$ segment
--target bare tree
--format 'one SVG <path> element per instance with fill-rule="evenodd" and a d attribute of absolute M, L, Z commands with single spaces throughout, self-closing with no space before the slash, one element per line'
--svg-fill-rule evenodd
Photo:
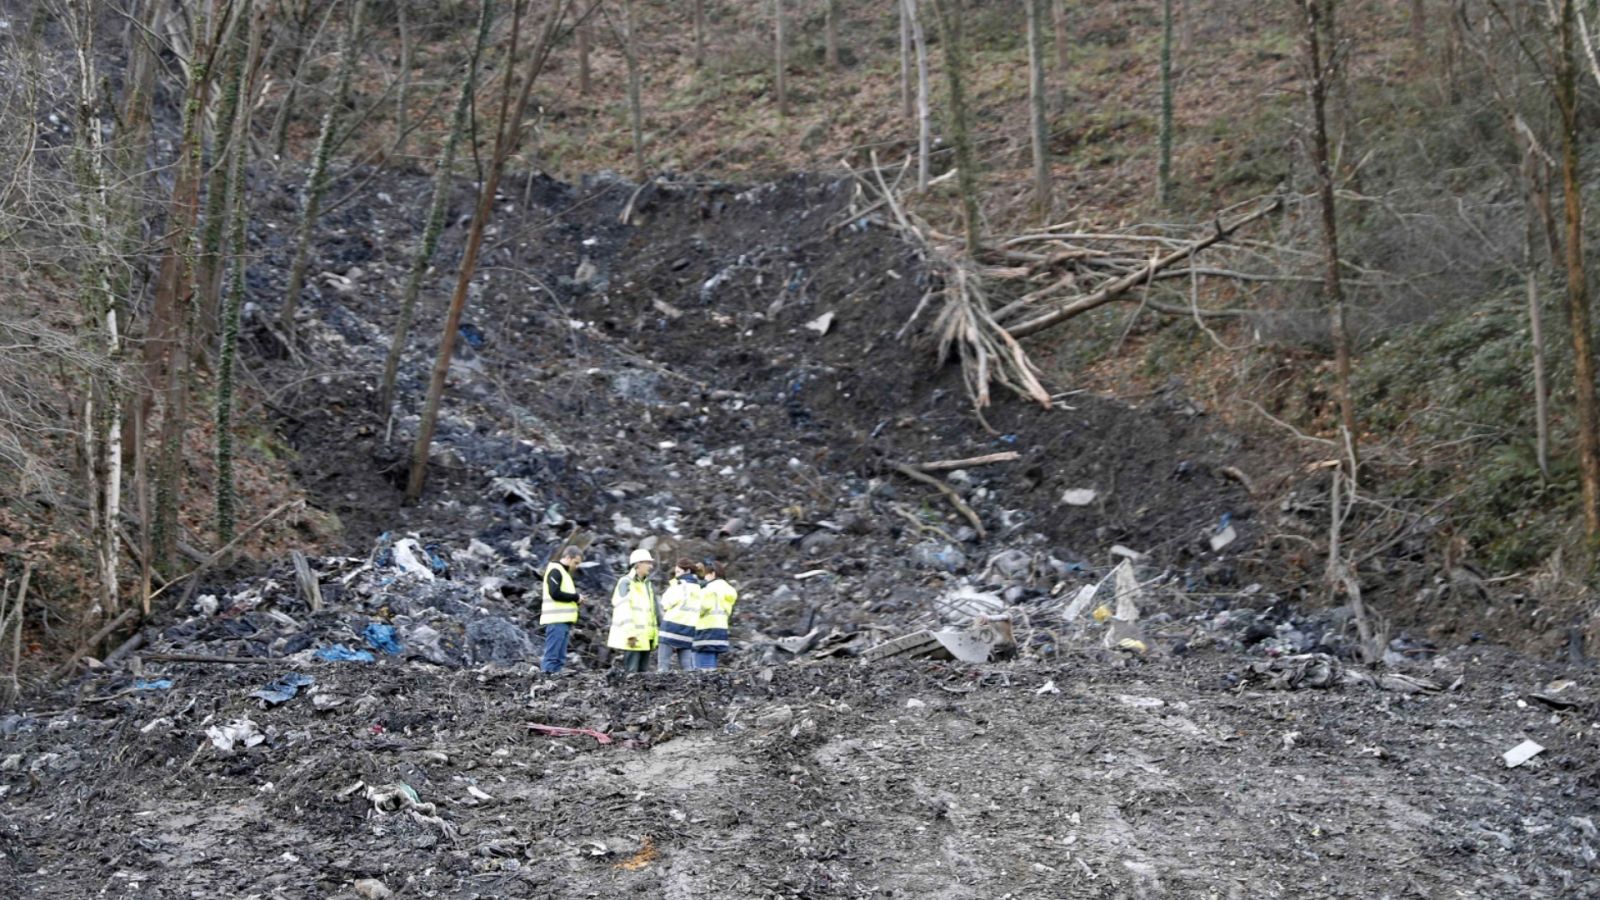
<path fill-rule="evenodd" d="M 825 64 L 828 69 L 837 71 L 840 67 L 838 22 L 841 14 L 839 6 L 839 0 L 825 0 Z"/>
<path fill-rule="evenodd" d="M 968 254 L 976 254 L 980 248 L 982 228 L 978 200 L 978 180 L 968 121 L 965 79 L 966 62 L 963 41 L 963 12 L 958 0 L 932 0 L 945 54 L 944 72 L 948 94 L 948 123 L 955 152 L 967 250 Z"/>
<path fill-rule="evenodd" d="M 454 345 L 486 228 L 493 213 L 495 195 L 506 161 L 520 143 L 524 129 L 525 116 L 533 86 L 546 64 L 559 35 L 571 0 L 552 0 L 550 12 L 537 43 L 528 57 L 527 67 L 518 89 L 516 82 L 516 64 L 525 0 L 514 0 L 510 43 L 504 63 L 505 70 L 493 151 L 470 227 L 456 284 L 441 336 L 439 352 L 431 376 L 428 395 L 420 424 L 406 491 L 408 502 L 419 500 L 426 478 L 426 468 Z"/>
<path fill-rule="evenodd" d="M 1164 209 L 1171 206 L 1171 175 L 1173 128 L 1173 84 L 1172 61 L 1173 27 L 1173 0 L 1163 0 L 1162 33 L 1160 56 L 1161 105 L 1160 116 L 1158 179 L 1158 202 Z"/>
<path fill-rule="evenodd" d="M 1329 307 L 1331 330 L 1335 349 L 1336 387 L 1341 416 L 1342 446 L 1346 448 L 1350 466 L 1348 475 L 1353 484 L 1357 477 L 1358 457 L 1356 446 L 1358 435 L 1350 386 L 1351 363 L 1345 304 L 1340 276 L 1335 193 L 1329 150 L 1329 141 L 1325 111 L 1329 68 L 1320 42 L 1324 31 L 1322 0 L 1300 0 L 1306 19 L 1304 41 L 1307 87 L 1312 119 L 1311 151 L 1318 184 L 1324 247 L 1324 274 L 1323 287 Z"/>
<path fill-rule="evenodd" d="M 1042 220 L 1048 220 L 1052 209 L 1051 168 L 1045 98 L 1046 90 L 1044 48 L 1045 44 L 1045 0 L 1024 0 L 1026 6 L 1028 51 L 1030 79 L 1030 117 L 1034 171 L 1035 213 Z"/>
<path fill-rule="evenodd" d="M 636 30 L 634 0 L 625 0 L 621 41 L 628 73 L 628 92 L 632 138 L 632 145 L 635 179 L 642 183 L 646 177 L 642 116 L 641 81 Z"/>
<path fill-rule="evenodd" d="M 1070 56 L 1068 10 L 1068 0 L 1051 0 L 1054 29 L 1054 40 L 1058 70 L 1064 73 L 1069 67 Z"/>
<path fill-rule="evenodd" d="M 916 95 L 918 131 L 918 190 L 925 192 L 930 185 L 931 121 L 929 73 L 927 46 L 918 7 L 920 0 L 901 0 L 901 6 L 915 50 L 917 73 Z"/>
<path fill-rule="evenodd" d="M 579 90 L 580 96 L 589 96 L 592 92 L 591 55 L 591 44 L 590 27 L 586 24 L 576 29 L 576 37 L 579 66 Z"/>
<path fill-rule="evenodd" d="M 1566 232 L 1565 248 L 1567 309 L 1574 356 L 1575 399 L 1580 457 L 1580 476 L 1587 542 L 1592 555 L 1600 544 L 1600 429 L 1600 404 L 1596 398 L 1595 365 L 1583 243 L 1583 216 L 1580 168 L 1580 124 L 1575 33 L 1577 29 L 1575 0 L 1547 0 L 1557 37 L 1554 86 L 1560 117 L 1562 175 Z"/>
<path fill-rule="evenodd" d="M 229 166 L 219 164 L 212 167 L 206 190 L 207 195 L 196 281 L 200 314 L 208 336 L 217 334 L 221 316 L 220 302 L 222 278 L 221 254 L 229 211 Z M 221 161 L 229 158 L 234 131 L 233 123 L 239 111 L 247 45 L 244 34 L 248 29 L 249 0 L 241 0 L 232 23 L 219 53 L 226 66 L 222 82 L 222 92 L 214 121 L 213 156 Z M 198 341 L 193 349 L 198 353 L 206 345 Z"/>
<path fill-rule="evenodd" d="M 392 414 L 397 373 L 422 282 L 430 266 L 442 232 L 446 216 L 455 160 L 460 140 L 466 129 L 476 87 L 479 64 L 488 39 L 493 13 L 493 0 L 482 0 L 478 29 L 449 129 L 435 172 L 432 197 L 421 243 L 414 257 L 387 354 L 380 393 L 380 409 L 387 416 Z M 579 28 L 580 35 L 588 25 Z"/>
<path fill-rule="evenodd" d="M 694 65 L 697 69 L 705 67 L 706 18 L 705 0 L 693 0 Z"/>
<path fill-rule="evenodd" d="M 296 251 L 290 270 L 281 313 L 281 327 L 285 336 L 293 340 L 296 331 L 294 319 L 309 262 L 312 238 L 321 213 L 321 204 L 329 183 L 328 170 L 340 120 L 348 99 L 350 83 L 356 59 L 359 55 L 358 43 L 365 0 L 352 0 L 348 27 L 340 51 L 340 59 L 333 98 L 323 117 L 309 175 L 304 190 L 302 216 L 299 224 Z"/>
<path fill-rule="evenodd" d="M 787 118 L 789 111 L 787 91 L 786 38 L 784 0 L 773 0 L 774 24 L 775 87 L 779 118 Z"/>
<path fill-rule="evenodd" d="M 913 119 L 915 112 L 912 82 L 912 57 L 910 20 L 905 0 L 899 0 L 896 4 L 899 13 L 900 65 L 901 96 L 904 115 L 908 120 Z"/>

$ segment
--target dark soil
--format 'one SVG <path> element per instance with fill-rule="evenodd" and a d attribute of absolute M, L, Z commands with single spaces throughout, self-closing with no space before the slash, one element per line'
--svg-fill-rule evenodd
<path fill-rule="evenodd" d="M 249 664 L 164 662 L 146 651 L 0 721 L 0 890 L 6 896 L 351 896 L 365 878 L 403 896 L 929 897 L 1596 896 L 1597 681 L 1590 669 L 1544 667 L 1485 646 L 1437 647 L 1399 634 L 1386 665 L 1434 683 L 1424 694 L 1362 688 L 1268 691 L 1248 667 L 1308 651 L 1350 656 L 1348 613 L 1307 610 L 1275 547 L 1315 518 L 1250 496 L 1222 467 L 1253 469 L 1264 458 L 1169 390 L 1141 406 L 1081 393 L 1048 411 L 1006 398 L 978 417 L 928 341 L 929 309 L 899 338 L 932 283 L 915 252 L 879 223 L 853 215 L 849 184 L 798 176 L 752 188 L 664 180 L 645 189 L 607 178 L 572 187 L 534 175 L 509 177 L 453 362 L 423 503 L 401 505 L 405 467 L 466 220 L 449 230 L 406 351 L 396 415 L 374 409 L 377 380 L 429 184 L 425 177 L 388 173 L 326 221 L 293 361 L 271 333 L 290 251 L 294 203 L 258 202 L 248 362 L 296 455 L 295 475 L 344 526 L 344 542 L 313 558 L 327 608 L 312 612 L 283 560 L 208 579 L 195 606 L 146 631 L 147 649 L 259 660 Z M 609 588 L 638 545 L 730 560 L 741 597 L 725 672 L 623 678 L 601 650 Z M 579 587 L 590 594 L 568 678 L 529 677 L 537 642 L 529 575 L 577 528 L 593 536 Z M 863 649 L 907 631 L 974 620 L 947 598 L 975 596 L 1015 628 L 1014 656 L 986 664 L 853 661 Z M 1143 653 L 1103 650 L 1105 627 L 1064 607 L 1129 554 L 1142 589 Z M 939 493 L 886 466 L 1005 451 L 1020 459 L 944 474 L 983 520 L 982 541 Z M 360 640 L 367 624 L 394 624 L 407 650 L 373 664 L 316 662 L 311 648 Z M 441 578 L 399 572 L 390 543 L 409 534 L 438 556 Z M 314 676 L 316 686 L 270 710 L 248 695 L 291 670 Z M 404 782 L 431 811 L 379 812 L 366 790 Z M 247 717 L 267 736 L 255 747 L 221 749 L 206 732 Z M 616 743 L 530 733 L 528 722 L 600 729 Z M 1522 768 L 1506 769 L 1499 756 L 1527 736 L 1548 749 Z M 820 645 L 796 655 L 779 641 L 813 632 Z M 171 689 L 135 690 L 136 678 L 172 678 Z M 1097 492 L 1088 506 L 1062 502 L 1078 488 Z M 261 175 L 257 197 L 291 189 Z"/>

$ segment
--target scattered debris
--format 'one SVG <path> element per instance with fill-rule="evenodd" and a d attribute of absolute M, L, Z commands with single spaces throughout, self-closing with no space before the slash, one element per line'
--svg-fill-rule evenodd
<path fill-rule="evenodd" d="M 587 736 L 592 737 L 600 744 L 605 745 L 613 743 L 613 739 L 608 735 L 593 729 L 577 727 L 563 727 L 529 722 L 526 726 L 529 730 L 555 737 L 578 736 Z"/>
<path fill-rule="evenodd" d="M 240 718 L 222 726 L 209 726 L 205 733 L 215 748 L 229 753 L 237 747 L 248 748 L 256 746 L 264 742 L 266 738 L 254 721 L 247 718 Z"/>
<path fill-rule="evenodd" d="M 826 312 L 812 320 L 805 323 L 804 327 L 809 330 L 816 332 L 819 336 L 827 334 L 831 327 L 835 317 L 834 312 Z"/>
<path fill-rule="evenodd" d="M 1043 695 L 1048 694 L 1055 695 L 1061 693 L 1060 689 L 1056 686 L 1055 681 L 1052 679 L 1047 681 L 1033 692 L 1037 695 Z"/>
<path fill-rule="evenodd" d="M 335 644 L 317 649 L 314 654 L 317 659 L 328 662 L 358 662 L 367 663 L 374 662 L 376 658 L 370 651 L 353 649 L 343 644 Z"/>
<path fill-rule="evenodd" d="M 388 655 L 399 655 L 403 649 L 401 645 L 396 639 L 396 628 L 392 625 L 374 622 L 368 624 L 364 630 L 363 635 L 371 647 Z"/>

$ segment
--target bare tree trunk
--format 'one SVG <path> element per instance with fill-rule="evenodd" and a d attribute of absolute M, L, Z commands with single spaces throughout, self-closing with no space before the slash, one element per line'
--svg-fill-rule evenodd
<path fill-rule="evenodd" d="M 1565 248 L 1567 309 L 1574 356 L 1575 402 L 1577 417 L 1583 508 L 1587 540 L 1591 555 L 1600 543 L 1600 430 L 1600 416 L 1597 411 L 1594 352 L 1583 246 L 1583 217 L 1579 160 L 1579 121 L 1574 0 L 1558 0 L 1559 8 L 1556 12 L 1559 46 L 1556 56 L 1555 91 L 1560 114 L 1562 145 L 1562 169 L 1566 232 Z"/>
<path fill-rule="evenodd" d="M 967 253 L 974 256 L 980 248 L 982 228 L 979 209 L 976 164 L 970 137 L 965 81 L 966 75 L 962 28 L 962 11 L 958 0 L 933 0 L 933 6 L 945 52 L 945 76 L 949 102 L 949 125 L 957 163 L 959 190 L 961 196 Z"/>
<path fill-rule="evenodd" d="M 232 258 L 232 269 L 225 307 L 221 312 L 221 339 L 218 363 L 215 420 L 215 479 L 214 494 L 216 539 L 218 546 L 227 546 L 234 538 L 236 525 L 233 434 L 234 376 L 240 318 L 246 285 L 248 204 L 245 179 L 249 153 L 249 136 L 252 106 L 245 102 L 238 113 L 229 147 L 227 192 L 231 202 L 229 236 Z M 226 89 L 230 94 L 239 95 L 248 92 L 250 65 L 258 50 L 259 36 L 250 15 L 250 0 L 245 0 L 241 14 L 248 30 L 236 51 L 247 63 L 232 70 L 233 83 Z"/>
<path fill-rule="evenodd" d="M 1046 87 L 1044 49 L 1045 43 L 1045 0 L 1025 0 L 1027 17 L 1027 33 L 1030 79 L 1030 104 L 1032 145 L 1034 169 L 1035 212 L 1041 221 L 1048 221 L 1052 210 L 1052 196 L 1050 153 L 1046 112 Z"/>
<path fill-rule="evenodd" d="M 705 67 L 706 16 L 705 5 L 705 0 L 694 0 L 693 17 L 694 45 L 694 64 L 697 69 Z"/>
<path fill-rule="evenodd" d="M 116 301 L 112 289 L 115 260 L 100 106 L 95 93 L 99 83 L 95 72 L 93 38 L 96 13 L 93 2 L 83 0 L 72 12 L 78 70 L 78 129 L 75 150 L 84 223 L 84 243 L 89 250 L 85 268 L 83 297 L 85 316 L 92 329 L 102 329 L 93 342 L 113 371 L 121 354 Z M 117 568 L 120 554 L 117 540 L 122 468 L 122 394 L 112 378 L 93 372 L 86 378 L 85 441 L 85 470 L 90 485 L 91 521 L 99 589 L 97 607 L 107 615 L 114 615 L 119 607 Z M 16 611 L 20 626 L 21 606 Z"/>
<path fill-rule="evenodd" d="M 902 8 L 908 20 L 916 57 L 917 73 L 918 168 L 918 192 L 927 192 L 931 177 L 931 113 L 928 54 L 924 31 L 918 8 L 920 0 L 902 0 Z"/>
<path fill-rule="evenodd" d="M 244 33 L 249 29 L 247 0 L 234 17 L 234 23 L 219 52 L 226 58 L 226 64 L 221 97 L 214 123 L 213 156 L 214 161 L 206 189 L 207 197 L 196 281 L 200 314 L 204 332 L 208 337 L 217 335 L 221 319 L 222 250 L 229 213 L 229 168 L 223 161 L 229 158 L 234 122 L 240 106 L 240 87 L 246 62 L 243 58 L 246 47 Z M 203 352 L 204 341 L 192 349 Z"/>
<path fill-rule="evenodd" d="M 915 117 L 914 96 L 912 84 L 911 43 L 910 23 L 905 0 L 900 0 L 896 3 L 899 13 L 901 97 L 905 117 L 910 121 Z"/>
<path fill-rule="evenodd" d="M 1178 27 L 1179 31 L 1178 48 L 1180 53 L 1187 53 L 1192 48 L 1194 41 L 1194 17 L 1191 11 L 1191 0 L 1181 0 L 1178 11 Z"/>
<path fill-rule="evenodd" d="M 349 23 L 340 53 L 340 60 L 333 100 L 323 117 L 318 140 L 304 193 L 304 202 L 295 256 L 290 270 L 282 308 L 281 327 L 285 336 L 292 341 L 296 330 L 294 320 L 310 256 L 311 242 L 320 213 L 320 205 L 328 184 L 328 169 L 340 117 L 347 102 L 354 63 L 359 53 L 357 49 L 365 0 L 353 0 Z"/>
<path fill-rule="evenodd" d="M 1325 112 L 1328 70 L 1322 53 L 1321 40 L 1323 29 L 1319 0 L 1301 0 L 1306 19 L 1305 39 L 1308 91 L 1311 107 L 1313 130 L 1311 148 L 1318 181 L 1324 242 L 1324 291 L 1329 304 L 1331 329 L 1335 352 L 1336 386 L 1341 416 L 1341 445 L 1347 449 L 1350 466 L 1349 477 L 1354 485 L 1359 461 L 1356 446 L 1358 435 L 1350 386 L 1351 372 L 1350 350 L 1339 266 L 1335 196 Z"/>
<path fill-rule="evenodd" d="M 1054 32 L 1054 39 L 1057 69 L 1061 72 L 1066 72 L 1069 66 L 1070 56 L 1067 0 L 1051 0 L 1052 5 Z"/>
<path fill-rule="evenodd" d="M 1412 42 L 1414 51 L 1420 59 L 1426 59 L 1426 12 L 1424 0 L 1410 0 L 1409 9 L 1409 35 Z"/>
<path fill-rule="evenodd" d="M 1541 473 L 1547 480 L 1550 476 L 1549 461 L 1549 440 L 1548 389 L 1546 379 L 1545 344 L 1534 247 L 1538 237 L 1538 214 L 1533 200 L 1532 181 L 1533 176 L 1532 167 L 1533 151 L 1531 146 L 1526 154 L 1524 167 L 1529 185 L 1527 196 L 1524 263 L 1535 391 L 1536 433 L 1536 458 Z"/>
<path fill-rule="evenodd" d="M 306 0 L 301 6 L 296 28 L 298 39 L 296 48 L 296 62 L 272 126 L 270 140 L 273 156 L 282 159 L 286 149 L 288 125 L 308 65 L 327 25 L 338 6 L 337 2 L 328 2 L 315 30 L 308 37 L 306 31 L 315 9 L 310 0 Z"/>
<path fill-rule="evenodd" d="M 828 69 L 837 71 L 840 67 L 838 22 L 840 15 L 839 0 L 826 0 L 825 11 L 825 64 Z"/>
<path fill-rule="evenodd" d="M 773 0 L 774 11 L 775 61 L 776 78 L 775 83 L 779 118 L 787 118 L 789 113 L 786 76 L 786 44 L 784 0 Z"/>
<path fill-rule="evenodd" d="M 395 4 L 401 54 L 396 93 L 396 125 L 397 145 L 401 144 L 410 130 L 408 123 L 408 107 L 410 78 L 413 61 L 413 44 L 408 27 L 406 12 L 408 0 L 396 0 Z"/>
<path fill-rule="evenodd" d="M 1171 173 L 1173 130 L 1173 86 L 1172 63 L 1173 23 L 1173 0 L 1163 0 L 1162 17 L 1163 30 L 1160 55 L 1161 106 L 1159 141 L 1158 185 L 1158 201 L 1163 210 L 1171 206 Z"/>
<path fill-rule="evenodd" d="M 430 208 L 421 244 L 413 261 L 386 359 L 380 395 L 380 408 L 385 416 L 392 415 L 398 366 L 404 348 L 420 287 L 436 251 L 446 218 L 454 164 L 460 139 L 466 130 L 479 67 L 492 22 L 493 0 L 483 0 L 476 39 L 443 150 L 437 165 Z"/>
<path fill-rule="evenodd" d="M 591 49 L 590 26 L 586 23 L 577 27 L 576 32 L 577 50 L 579 61 L 579 90 L 580 96 L 589 96 L 592 92 L 591 55 Z"/>
<path fill-rule="evenodd" d="M 216 18 L 214 1 L 199 9 L 194 24 L 195 39 L 187 65 L 187 83 L 179 164 L 172 197 L 168 246 L 158 278 L 155 307 L 147 338 L 147 368 L 154 376 L 148 384 L 164 383 L 165 398 L 157 464 L 154 521 L 152 525 L 154 566 L 170 572 L 178 541 L 178 512 L 182 487 L 183 439 L 186 428 L 189 346 L 194 337 L 193 248 L 199 209 L 198 193 L 203 171 L 203 113 L 212 78 L 211 51 L 220 36 L 212 33 Z"/>
<path fill-rule="evenodd" d="M 515 0 L 509 50 L 505 60 L 501 104 L 492 158 L 482 186 L 470 228 L 458 277 L 445 323 L 414 450 L 406 492 L 408 502 L 416 502 L 420 497 L 426 478 L 426 468 L 456 334 L 463 314 L 469 286 L 474 275 L 485 229 L 493 213 L 495 194 L 506 160 L 519 144 L 523 133 L 523 120 L 533 86 L 544 67 L 566 16 L 569 0 L 554 0 L 545 28 L 529 60 L 527 71 L 514 105 L 512 101 L 518 38 L 522 24 L 523 0 Z"/>
<path fill-rule="evenodd" d="M 635 180 L 642 184 L 646 177 L 643 137 L 641 90 L 634 6 L 634 0 L 624 0 L 623 47 L 628 74 L 628 90 L 632 136 L 634 170 Z"/>

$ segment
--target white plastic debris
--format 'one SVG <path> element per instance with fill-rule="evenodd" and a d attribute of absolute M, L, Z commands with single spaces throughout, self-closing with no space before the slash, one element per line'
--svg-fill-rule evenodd
<path fill-rule="evenodd" d="M 1210 546 L 1213 552 L 1219 552 L 1237 539 L 1237 533 L 1233 526 L 1229 525 L 1220 532 L 1211 536 L 1209 540 Z"/>
<path fill-rule="evenodd" d="M 1116 594 L 1116 618 L 1129 623 L 1137 621 L 1140 615 L 1140 603 L 1142 599 L 1142 590 L 1133 571 L 1131 561 L 1125 560 L 1114 570 L 1114 579 Z"/>
<path fill-rule="evenodd" d="M 1507 768 L 1517 768 L 1545 750 L 1543 746 L 1531 740 L 1525 740 L 1502 755 Z"/>
<path fill-rule="evenodd" d="M 1098 588 L 1098 584 L 1082 585 L 1074 597 L 1067 605 L 1063 614 L 1064 619 L 1069 622 L 1074 621 L 1084 614 L 1091 606 Z"/>
<path fill-rule="evenodd" d="M 1114 555 L 1122 557 L 1131 560 L 1138 560 L 1144 558 L 1145 554 L 1136 551 L 1123 545 L 1118 544 L 1113 546 L 1110 551 Z"/>
<path fill-rule="evenodd" d="M 1035 691 L 1035 695 L 1058 694 L 1062 693 L 1053 680 L 1048 680 L 1039 688 Z"/>
<path fill-rule="evenodd" d="M 830 329 L 835 317 L 833 312 L 826 312 L 814 319 L 806 323 L 804 327 L 815 332 L 819 335 L 826 335 Z"/>
<path fill-rule="evenodd" d="M 207 728 L 206 735 L 217 749 L 226 752 L 231 751 L 237 747 L 249 748 L 261 744 L 265 739 L 256 723 L 247 718 L 240 718 L 224 726 L 212 726 Z"/>
<path fill-rule="evenodd" d="M 402 569 L 406 574 L 415 575 L 426 581 L 435 581 L 435 576 L 430 566 L 424 561 L 426 554 L 415 539 L 407 538 L 396 542 L 393 547 L 393 557 L 396 565 Z"/>
<path fill-rule="evenodd" d="M 1093 504 L 1098 496 L 1097 490 L 1090 488 L 1078 488 L 1065 491 L 1061 502 L 1067 505 L 1081 507 Z"/>

